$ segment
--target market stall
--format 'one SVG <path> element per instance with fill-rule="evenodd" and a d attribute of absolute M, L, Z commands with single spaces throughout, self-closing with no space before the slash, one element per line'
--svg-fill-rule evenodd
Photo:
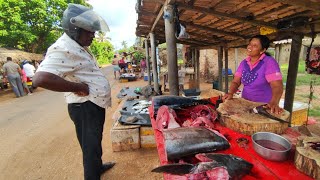
<path fill-rule="evenodd" d="M 135 150 L 134 149 L 155 147 L 156 146 L 153 134 L 148 108 L 151 104 L 150 97 L 154 96 L 154 92 L 151 86 L 137 87 L 128 87 L 128 86 L 121 89 L 116 97 L 119 99 L 119 103 L 118 107 L 114 113 L 112 118 L 114 121 L 111 131 L 112 150 L 116 152 L 119 151 Z"/>
<path fill-rule="evenodd" d="M 295 157 L 296 151 L 295 144 L 299 138 L 306 137 L 295 128 L 286 128 L 280 132 L 276 132 L 291 142 L 292 146 L 288 151 L 287 156 L 284 160 L 279 161 L 269 160 L 259 155 L 254 148 L 254 144 L 251 135 L 247 135 L 239 129 L 234 130 L 230 127 L 224 127 L 220 118 L 212 122 L 213 124 L 208 123 L 204 120 L 197 124 L 197 128 L 201 127 L 218 132 L 231 144 L 223 150 L 209 152 L 206 146 L 210 146 L 210 142 L 203 139 L 204 135 L 197 137 L 191 137 L 190 134 L 194 129 L 187 121 L 191 119 L 195 120 L 193 112 L 195 112 L 193 105 L 203 107 L 202 103 L 207 104 L 206 107 L 212 107 L 210 103 L 203 103 L 209 99 L 205 99 L 205 101 L 189 100 L 179 99 L 180 103 L 176 101 L 172 103 L 172 99 L 178 99 L 183 97 L 160 97 L 160 101 L 156 97 L 153 101 L 153 105 L 149 107 L 150 117 L 153 129 L 160 161 L 160 167 L 154 169 L 153 172 L 164 172 L 164 179 L 185 179 L 192 178 L 199 179 L 204 178 L 215 179 L 207 172 L 212 172 L 213 169 L 201 170 L 200 166 L 203 165 L 197 156 L 203 156 L 203 154 L 209 157 L 213 154 L 222 154 L 237 157 L 253 165 L 249 173 L 243 175 L 238 177 L 230 177 L 233 171 L 227 167 L 227 174 L 222 173 L 222 178 L 265 179 L 307 179 L 320 178 L 315 174 L 316 169 L 304 168 L 309 170 L 301 170 L 301 165 L 307 162 L 301 163 L 301 157 L 298 161 Z M 189 130 L 183 131 L 183 135 L 180 135 L 181 131 L 177 131 L 168 135 L 169 130 L 180 129 L 183 128 L 189 128 Z M 284 126 L 283 123 L 260 117 L 264 122 L 267 121 Z M 208 100 L 214 104 L 220 97 L 213 97 Z M 319 153 L 317 150 L 308 148 L 306 150 L 315 153 Z M 180 137 L 183 144 L 176 146 Z M 188 113 L 179 111 L 179 109 L 188 109 Z M 170 111 L 162 111 L 165 106 Z M 201 147 L 205 140 L 206 148 Z M 263 131 L 262 127 L 255 132 Z M 189 147 L 185 147 L 186 144 L 190 144 Z M 180 155 L 186 152 L 186 156 Z M 209 117 L 208 114 L 204 113 L 206 117 Z M 190 153 L 191 148 L 194 152 Z M 189 106 L 185 104 L 194 104 Z M 172 146 L 176 148 L 173 151 Z M 317 166 L 312 167 L 317 169 Z M 308 144 L 306 141 L 304 144 Z M 178 157 L 176 160 L 174 157 Z"/>

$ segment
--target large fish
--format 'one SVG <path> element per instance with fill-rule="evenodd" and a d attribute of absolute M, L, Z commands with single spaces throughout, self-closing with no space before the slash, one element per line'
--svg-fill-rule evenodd
<path fill-rule="evenodd" d="M 206 154 L 196 154 L 196 158 L 202 161 L 196 164 L 187 164 L 189 163 L 183 164 L 176 163 L 174 164 L 170 164 L 158 167 L 152 170 L 152 172 L 166 173 L 176 175 L 186 175 L 193 178 L 198 179 L 197 177 L 205 177 L 209 179 L 239 179 L 245 175 L 250 173 L 251 169 L 252 169 L 254 165 L 240 158 L 232 155 L 208 153 Z"/>
<path fill-rule="evenodd" d="M 197 105 L 202 104 L 208 104 L 215 105 L 208 99 L 202 99 L 198 100 L 191 98 L 184 97 L 178 96 L 169 95 L 167 96 L 156 96 L 152 98 L 152 104 L 154 108 L 154 114 L 156 115 L 159 108 L 163 105 L 169 106 L 171 108 L 175 110 L 179 109 L 183 109 L 184 107 L 188 107 Z"/>
<path fill-rule="evenodd" d="M 193 155 L 200 153 L 213 152 L 213 151 L 229 149 L 230 145 L 229 143 L 223 135 L 216 131 L 212 130 L 202 127 L 180 127 L 182 128 L 167 129 L 163 129 L 163 133 L 165 141 L 165 146 L 167 154 L 167 158 L 170 160 L 176 160 L 186 156 Z"/>

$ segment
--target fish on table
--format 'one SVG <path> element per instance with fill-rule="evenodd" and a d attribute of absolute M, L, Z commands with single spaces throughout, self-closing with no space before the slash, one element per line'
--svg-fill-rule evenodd
<path fill-rule="evenodd" d="M 177 160 L 187 156 L 194 155 L 199 153 L 203 153 L 212 152 L 219 150 L 224 150 L 230 148 L 230 144 L 224 136 L 218 132 L 214 130 L 208 129 L 204 127 L 177 127 L 179 128 L 167 129 L 163 129 L 163 134 L 165 142 L 165 148 L 168 160 Z"/>
<path fill-rule="evenodd" d="M 178 96 L 168 95 L 166 96 L 156 96 L 152 98 L 152 104 L 154 108 L 154 112 L 155 114 L 156 115 L 159 108 L 163 105 L 165 105 L 175 110 L 180 109 L 182 109 L 186 107 L 195 106 L 201 104 L 208 104 L 215 105 L 208 99 L 201 99 L 197 100 L 192 98 Z"/>
<path fill-rule="evenodd" d="M 184 163 L 185 164 L 177 163 L 164 165 L 156 168 L 152 170 L 152 172 L 165 173 L 176 175 L 184 175 L 191 179 L 239 179 L 246 175 L 250 173 L 254 165 L 239 157 L 230 154 L 210 153 L 203 153 L 195 155 L 195 156 L 200 162 L 196 164 Z"/>

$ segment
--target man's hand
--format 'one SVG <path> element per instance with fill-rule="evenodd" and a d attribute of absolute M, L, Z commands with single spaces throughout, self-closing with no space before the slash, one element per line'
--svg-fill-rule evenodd
<path fill-rule="evenodd" d="M 81 83 L 81 88 L 82 90 L 77 92 L 73 92 L 77 95 L 83 97 L 84 96 L 88 96 L 89 94 L 89 88 L 87 84 L 83 83 Z"/>

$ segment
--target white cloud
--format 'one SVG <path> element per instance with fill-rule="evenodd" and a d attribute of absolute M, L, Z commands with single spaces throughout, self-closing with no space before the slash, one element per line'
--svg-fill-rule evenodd
<path fill-rule="evenodd" d="M 122 41 L 126 41 L 128 46 L 130 46 L 134 44 L 136 36 L 135 33 L 136 26 L 137 16 L 135 9 L 136 0 L 88 0 L 87 2 L 92 5 L 94 10 L 105 19 L 111 31 L 106 34 L 106 35 L 111 38 L 111 42 L 117 50 L 118 49 L 122 48 L 121 43 Z"/>

